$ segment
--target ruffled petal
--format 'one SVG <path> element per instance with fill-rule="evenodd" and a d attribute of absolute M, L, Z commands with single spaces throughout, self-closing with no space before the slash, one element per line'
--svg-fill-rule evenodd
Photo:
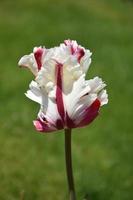
<path fill-rule="evenodd" d="M 43 123 L 40 119 L 36 119 L 38 120 L 34 120 L 33 123 L 37 131 L 42 132 L 52 132 L 58 130 L 54 127 L 49 123 L 44 121 Z"/>
<path fill-rule="evenodd" d="M 87 72 L 91 63 L 91 58 L 92 52 L 91 54 L 90 50 L 85 50 L 85 53 L 83 57 L 81 58 L 80 65 L 84 73 L 88 73 Z"/>
<path fill-rule="evenodd" d="M 106 86 L 105 85 L 101 79 L 97 77 L 88 81 L 85 81 L 85 74 L 83 74 L 78 80 L 74 82 L 73 87 L 70 93 L 66 95 L 64 95 L 64 102 L 66 110 L 67 113 L 69 117 L 69 121 L 72 121 L 71 125 L 69 127 L 71 126 L 71 128 L 82 126 L 83 126 L 88 123 L 88 124 L 98 115 L 98 111 L 100 107 L 101 106 L 106 103 L 107 103 L 107 97 L 106 90 L 104 90 L 102 89 Z M 90 114 L 90 118 L 89 116 Z"/>
<path fill-rule="evenodd" d="M 55 72 L 56 70 L 56 64 L 57 64 L 55 60 L 51 59 L 50 60 L 46 60 L 45 63 L 44 67 L 40 70 L 35 80 L 36 80 L 36 81 L 40 87 L 47 87 L 47 84 L 49 84 L 49 82 L 53 84 L 52 86 L 54 87 L 56 82 Z"/>
<path fill-rule="evenodd" d="M 87 50 L 83 47 L 77 44 L 77 42 L 73 40 L 65 40 L 64 43 L 68 48 L 71 55 L 76 58 L 78 63 L 80 63 L 81 71 L 82 69 L 83 73 L 86 73 L 88 69 L 90 64 L 91 64 L 91 58 L 92 52 L 91 54 L 90 50 L 87 49 Z"/>
<path fill-rule="evenodd" d="M 33 73 L 36 77 L 39 70 L 40 70 L 43 64 L 44 55 L 45 53 L 45 49 L 41 47 L 36 47 L 33 49 L 33 53 L 24 56 L 19 60 L 18 65 L 22 67 L 29 68 L 32 73 Z"/>
<path fill-rule="evenodd" d="M 102 90 L 99 94 L 98 96 L 99 102 L 100 100 L 101 106 L 102 106 L 108 103 L 108 95 L 106 90 Z"/>
<path fill-rule="evenodd" d="M 76 127 L 81 127 L 85 126 L 89 124 L 98 116 L 99 112 L 98 113 L 100 106 L 100 102 L 97 98 L 92 104 L 92 105 L 85 109 L 83 114 L 82 116 L 82 120 L 78 123 L 74 122 L 76 123 Z"/>
<path fill-rule="evenodd" d="M 38 85 L 35 81 L 32 81 L 29 86 L 30 90 L 28 90 L 25 94 L 27 97 L 33 101 L 38 102 L 36 103 L 42 104 L 42 93 Z"/>
<path fill-rule="evenodd" d="M 36 61 L 38 72 L 40 70 L 43 64 L 44 55 L 45 53 L 45 49 L 41 47 L 35 47 L 33 51 L 34 52 L 34 56 Z"/>

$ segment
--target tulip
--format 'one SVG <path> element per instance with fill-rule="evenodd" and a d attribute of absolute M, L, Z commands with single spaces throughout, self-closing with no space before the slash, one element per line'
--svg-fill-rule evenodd
<path fill-rule="evenodd" d="M 91 57 L 92 53 L 88 50 L 81 46 L 76 43 L 78 42 L 71 40 L 65 40 L 60 46 L 48 49 L 44 47 L 35 47 L 32 54 L 26 55 L 21 58 L 19 62 L 19 66 L 27 68 L 32 72 L 35 78 L 29 85 L 29 89 L 26 93 L 26 96 L 30 99 L 40 104 L 40 109 L 36 120 L 33 121 L 35 127 L 37 131 L 45 133 L 65 129 L 65 140 L 66 160 L 66 164 L 68 179 L 70 198 L 72 200 L 76 200 L 72 170 L 71 151 L 71 129 L 85 126 L 89 124 L 98 116 L 101 106 L 108 103 L 108 96 L 106 90 L 104 89 L 106 85 L 101 78 L 97 77 L 89 80 L 85 80 L 86 73 L 91 63 Z"/>

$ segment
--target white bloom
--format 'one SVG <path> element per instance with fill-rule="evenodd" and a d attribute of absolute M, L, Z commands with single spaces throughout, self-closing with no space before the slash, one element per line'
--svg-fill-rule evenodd
<path fill-rule="evenodd" d="M 26 96 L 32 100 L 40 104 L 40 109 L 37 120 L 34 121 L 34 125 L 38 131 L 49 132 L 65 128 L 73 128 L 85 126 L 95 119 L 99 112 L 100 106 L 108 103 L 108 98 L 105 88 L 104 90 L 105 85 L 100 77 L 96 77 L 90 80 L 85 80 L 85 75 L 89 66 L 91 62 L 91 52 L 78 45 L 76 41 L 66 40 L 58 47 L 47 49 L 40 47 L 34 49 L 32 53 L 21 58 L 19 62 L 19 65 L 27 67 L 32 71 L 35 76 L 35 81 L 32 81 L 30 85 L 30 90 L 27 91 Z"/>

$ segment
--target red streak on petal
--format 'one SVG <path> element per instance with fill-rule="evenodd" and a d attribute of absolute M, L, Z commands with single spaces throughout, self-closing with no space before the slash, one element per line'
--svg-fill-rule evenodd
<path fill-rule="evenodd" d="M 99 109 L 99 108 L 101 104 L 99 100 L 97 99 L 96 99 L 89 108 L 92 112 L 93 112 Z"/>
<path fill-rule="evenodd" d="M 73 121 L 69 116 L 67 112 L 66 113 L 66 124 L 67 128 L 75 128 L 75 125 Z"/>
<path fill-rule="evenodd" d="M 43 48 L 38 48 L 34 53 L 35 58 L 37 63 L 38 68 L 38 72 L 41 68 L 42 64 L 42 56 L 44 51 Z"/>
<path fill-rule="evenodd" d="M 81 59 L 85 54 L 84 50 L 81 48 L 79 50 L 78 48 L 78 53 L 77 54 L 78 58 L 78 62 L 80 62 Z"/>
<path fill-rule="evenodd" d="M 64 44 L 70 48 L 71 52 L 71 54 L 76 56 L 78 61 L 79 63 L 82 57 L 83 57 L 85 53 L 83 48 L 77 45 L 75 47 L 73 43 L 71 40 L 66 40 L 65 39 Z"/>
<path fill-rule="evenodd" d="M 73 45 L 70 46 L 71 52 L 71 54 L 74 55 L 75 51 L 74 47 L 73 46 Z"/>
<path fill-rule="evenodd" d="M 56 123 L 56 127 L 59 131 L 60 130 L 64 128 L 64 126 L 61 119 L 57 119 Z"/>
<path fill-rule="evenodd" d="M 73 54 L 74 56 L 76 49 L 77 48 L 74 48 L 73 42 L 70 40 L 66 40 L 65 39 L 64 44 L 70 48 L 72 56 Z"/>
<path fill-rule="evenodd" d="M 59 113 L 61 117 L 63 122 L 64 122 L 65 116 L 65 112 L 63 99 L 62 88 L 62 75 L 63 69 L 62 64 L 58 63 L 57 62 L 56 69 L 56 86 L 57 84 L 56 93 L 56 98 L 57 108 Z"/>
<path fill-rule="evenodd" d="M 97 98 L 92 104 L 92 105 L 85 110 L 85 114 L 82 120 L 77 126 L 78 127 L 80 127 L 85 126 L 89 124 L 96 118 L 99 113 L 98 111 L 99 111 L 100 106 L 100 102 Z"/>

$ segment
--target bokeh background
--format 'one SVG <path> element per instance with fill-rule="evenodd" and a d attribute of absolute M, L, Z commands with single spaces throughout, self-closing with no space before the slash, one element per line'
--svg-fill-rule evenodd
<path fill-rule="evenodd" d="M 92 63 L 88 73 L 87 78 L 91 78 L 98 75 L 103 78 L 107 84 L 107 88 L 109 95 L 109 104 L 102 109 L 99 117 L 89 126 L 85 128 L 73 130 L 73 159 L 75 180 L 78 199 L 83 199 L 84 196 L 90 200 L 133 200 L 133 121 L 133 69 L 133 1 L 123 0 L 92 0 L 94 1 L 81 0 L 0 0 L 0 200 L 63 200 L 68 199 L 65 169 L 64 154 L 64 135 L 62 131 L 54 134 L 45 134 L 43 135 L 36 133 L 32 124 L 32 120 L 36 118 L 39 106 L 25 97 L 24 93 L 28 89 L 28 85 L 33 78 L 32 74 L 27 70 L 20 69 L 17 65 L 19 58 L 25 54 L 29 54 L 35 46 L 45 45 L 47 48 L 58 45 L 65 39 L 74 39 L 93 52 Z"/>

